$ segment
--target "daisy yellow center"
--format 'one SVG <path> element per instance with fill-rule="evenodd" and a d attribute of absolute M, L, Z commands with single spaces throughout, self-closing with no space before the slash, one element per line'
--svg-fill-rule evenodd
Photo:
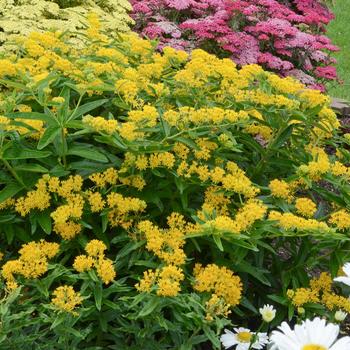
<path fill-rule="evenodd" d="M 327 348 L 323 346 L 315 344 L 309 344 L 304 346 L 303 346 L 301 350 L 327 350 Z"/>
<path fill-rule="evenodd" d="M 250 343 L 252 336 L 252 334 L 250 332 L 244 331 L 237 334 L 237 339 L 241 342 L 246 343 Z"/>

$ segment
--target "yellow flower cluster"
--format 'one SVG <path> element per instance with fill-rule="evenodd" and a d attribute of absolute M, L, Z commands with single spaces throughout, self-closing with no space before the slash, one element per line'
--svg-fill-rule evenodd
<path fill-rule="evenodd" d="M 81 232 L 81 224 L 76 221 L 82 218 L 84 205 L 85 201 L 81 193 L 83 184 L 83 180 L 81 176 L 77 175 L 69 177 L 69 179 L 62 181 L 56 178 L 48 178 L 48 186 L 51 192 L 56 193 L 64 199 L 67 203 L 57 207 L 51 214 L 51 216 L 54 222 L 54 231 L 65 239 L 71 239 Z"/>
<path fill-rule="evenodd" d="M 298 216 L 291 213 L 282 213 L 275 211 L 270 211 L 268 219 L 270 220 L 277 221 L 280 227 L 286 230 L 309 231 L 309 230 L 313 231 L 315 230 L 325 232 L 331 231 L 330 227 L 324 222 L 318 221 L 314 219 L 307 219 Z"/>
<path fill-rule="evenodd" d="M 308 303 L 315 303 L 323 305 L 329 310 L 340 309 L 350 313 L 350 300 L 333 292 L 332 291 L 332 278 L 328 273 L 322 272 L 318 278 L 314 278 L 310 280 L 310 288 L 299 288 L 295 290 L 288 290 L 287 293 L 288 298 L 290 299 L 293 305 L 297 307 L 301 307 Z"/>
<path fill-rule="evenodd" d="M 83 272 L 88 271 L 95 267 L 98 275 L 105 284 L 108 284 L 114 280 L 116 276 L 116 273 L 114 269 L 112 260 L 106 258 L 104 252 L 107 248 L 105 244 L 101 241 L 97 240 L 92 240 L 86 245 L 85 250 L 88 255 L 80 255 L 75 258 L 73 265 L 74 269 L 79 272 Z"/>
<path fill-rule="evenodd" d="M 238 211 L 234 219 L 232 219 L 228 216 L 224 215 L 218 216 L 215 219 L 208 222 L 206 224 L 218 230 L 222 231 L 226 231 L 238 234 L 247 230 L 258 220 L 263 219 L 267 211 L 267 208 L 260 200 L 252 199 L 246 202 Z"/>
<path fill-rule="evenodd" d="M 169 229 L 160 229 L 149 221 L 140 221 L 137 227 L 139 231 L 147 240 L 146 248 L 168 264 L 181 265 L 185 263 L 186 256 L 183 250 L 183 247 L 185 243 L 185 236 L 186 232 L 189 228 L 189 226 L 185 221 L 183 216 L 177 213 L 172 213 L 167 219 Z"/>
<path fill-rule="evenodd" d="M 56 243 L 52 243 L 42 240 L 38 242 L 31 242 L 23 245 L 19 252 L 20 256 L 19 259 L 7 261 L 2 267 L 2 276 L 6 281 L 7 289 L 13 289 L 17 287 L 17 284 L 15 278 L 15 274 L 20 275 L 26 278 L 38 278 L 47 272 L 48 268 L 48 260 L 54 257 L 59 252 L 59 245 Z"/>
<path fill-rule="evenodd" d="M 313 217 L 317 210 L 316 204 L 313 201 L 308 198 L 297 198 L 295 202 L 295 207 L 298 213 L 304 216 L 305 217 Z"/>
<path fill-rule="evenodd" d="M 309 149 L 313 158 L 313 160 L 306 165 L 299 166 L 299 170 L 301 174 L 307 174 L 310 178 L 311 179 L 316 181 L 319 180 L 322 175 L 330 171 L 331 169 L 331 164 L 329 158 L 327 154 L 322 148 L 316 147 L 311 147 L 313 148 Z"/>
<path fill-rule="evenodd" d="M 269 187 L 272 195 L 273 196 L 277 198 L 281 198 L 287 200 L 289 203 L 292 199 L 292 191 L 289 184 L 283 180 L 274 179 L 269 183 Z"/>
<path fill-rule="evenodd" d="M 179 129 L 183 129 L 187 128 L 192 125 L 214 124 L 235 123 L 243 123 L 249 120 L 249 116 L 247 112 L 243 111 L 236 112 L 232 110 L 227 110 L 217 107 L 209 108 L 205 108 L 195 109 L 191 107 L 180 107 L 178 111 L 174 110 L 169 110 L 164 113 L 162 117 L 172 126 L 178 127 Z"/>
<path fill-rule="evenodd" d="M 102 117 L 98 116 L 99 117 L 94 117 L 90 115 L 87 115 L 82 118 L 83 123 L 92 129 L 98 132 L 103 132 L 108 134 L 112 134 L 118 130 L 118 123 L 116 120 L 110 119 L 108 120 Z"/>
<path fill-rule="evenodd" d="M 236 163 L 229 161 L 226 165 L 226 169 L 229 175 L 224 176 L 222 180 L 222 185 L 225 190 L 235 192 L 244 195 L 249 198 L 255 197 L 260 191 L 258 188 L 253 185 L 251 181 L 246 175 L 243 170 L 239 168 L 239 167 Z"/>
<path fill-rule="evenodd" d="M 115 185 L 117 182 L 118 177 L 118 173 L 116 169 L 112 168 L 110 168 L 101 173 L 95 173 L 89 176 L 89 179 L 94 182 L 95 185 L 99 187 L 104 187 L 108 185 Z"/>
<path fill-rule="evenodd" d="M 109 221 L 112 226 L 121 226 L 126 229 L 130 228 L 134 220 L 132 216 L 132 213 L 136 214 L 141 213 L 145 210 L 146 206 L 146 202 L 137 198 L 128 197 L 124 197 L 118 193 L 113 192 L 107 195 L 107 200 L 108 208 L 110 209 L 108 215 Z"/>
<path fill-rule="evenodd" d="M 50 206 L 50 201 L 51 197 L 46 185 L 46 181 L 44 179 L 40 179 L 36 185 L 36 189 L 28 192 L 26 196 L 18 198 L 15 204 L 15 208 L 18 213 L 22 216 L 27 215 L 31 210 L 36 209 L 42 211 Z"/>
<path fill-rule="evenodd" d="M 78 314 L 74 309 L 79 305 L 82 303 L 82 298 L 79 292 L 75 292 L 72 286 L 70 286 L 65 285 L 57 288 L 53 291 L 53 297 L 51 300 L 52 305 L 56 308 L 61 311 L 67 312 L 77 316 Z"/>
<path fill-rule="evenodd" d="M 350 214 L 347 210 L 343 209 L 340 210 L 331 214 L 329 219 L 329 223 L 335 225 L 338 229 L 343 230 L 350 228 Z"/>
<path fill-rule="evenodd" d="M 150 293 L 155 288 L 157 296 L 168 297 L 176 297 L 181 290 L 180 282 L 184 279 L 184 275 L 182 269 L 176 266 L 172 265 L 168 265 L 156 270 L 149 270 L 144 272 L 143 277 L 140 282 L 135 285 L 135 288 L 140 292 L 145 292 Z"/>
<path fill-rule="evenodd" d="M 200 264 L 196 264 L 194 270 L 195 283 L 193 287 L 195 291 L 202 292 L 207 292 L 212 293 L 212 298 L 216 299 L 221 297 L 225 303 L 230 307 L 233 307 L 239 304 L 241 298 L 242 288 L 242 284 L 240 278 L 237 276 L 230 270 L 225 267 L 220 267 L 214 264 L 210 264 L 204 267 Z M 212 300 L 208 306 L 213 304 L 214 300 Z"/>

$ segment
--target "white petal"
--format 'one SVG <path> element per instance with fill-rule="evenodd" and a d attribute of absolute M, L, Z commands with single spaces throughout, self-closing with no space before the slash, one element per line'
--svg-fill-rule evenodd
<path fill-rule="evenodd" d="M 273 348 L 275 348 L 279 350 L 300 350 L 301 345 L 296 337 L 294 332 L 290 329 L 289 325 L 285 322 L 283 322 L 278 328 L 282 330 L 282 332 L 278 331 L 273 331 L 270 337 L 271 343 L 273 344 Z"/>
<path fill-rule="evenodd" d="M 340 339 L 329 349 L 332 350 L 349 350 L 350 348 L 350 337 L 344 337 Z"/>
<path fill-rule="evenodd" d="M 347 276 L 348 277 L 350 277 L 350 263 L 346 263 L 343 267 L 344 268 L 342 268 L 344 272 Z"/>
<path fill-rule="evenodd" d="M 249 348 L 250 343 L 239 343 L 236 348 L 236 350 L 248 350 Z"/>
<path fill-rule="evenodd" d="M 350 286 L 350 278 L 348 277 L 347 277 L 341 276 L 343 277 L 338 277 L 334 278 L 334 281 L 343 283 L 349 286 Z"/>
<path fill-rule="evenodd" d="M 225 334 L 221 335 L 220 340 L 225 348 L 226 349 L 227 349 L 237 344 L 238 343 L 237 341 L 234 333 L 226 329 L 225 330 Z"/>

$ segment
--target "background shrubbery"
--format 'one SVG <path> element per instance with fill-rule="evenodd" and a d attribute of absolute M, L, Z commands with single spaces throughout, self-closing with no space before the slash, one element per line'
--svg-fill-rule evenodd
<path fill-rule="evenodd" d="M 88 0 L 84 1 L 78 0 L 25 0 L 21 1 L 5 0 L 0 0 L 0 49 L 4 50 L 4 46 L 11 47 L 12 42 L 20 35 L 27 35 L 31 32 L 36 31 L 40 31 L 55 30 L 75 32 L 87 27 L 86 17 L 89 12 L 93 11 L 101 17 L 103 27 L 111 33 L 128 31 L 132 21 L 128 15 L 131 7 L 127 0 Z"/>
<path fill-rule="evenodd" d="M 224 327 L 230 324 L 257 328 L 260 323 L 259 306 L 272 302 L 278 310 L 272 328 L 283 320 L 322 315 L 332 319 L 336 310 L 350 311 L 350 303 L 339 286 L 332 286 L 331 278 L 339 273 L 339 268 L 349 257 L 350 202 L 349 137 L 338 132 L 339 122 L 329 106 L 329 98 L 291 78 L 281 78 L 253 64 L 238 69 L 230 59 L 220 59 L 201 50 L 193 50 L 191 55 L 169 48 L 157 53 L 155 42 L 143 40 L 131 33 L 112 38 L 100 31 L 101 23 L 91 14 L 89 28 L 83 33 L 80 48 L 71 42 L 69 33 L 34 33 L 22 39 L 14 51 L 0 59 L 0 231 L 2 274 L 0 345 L 2 349 L 159 349 L 199 349 L 205 343 L 220 349 L 219 337 Z"/>
<path fill-rule="evenodd" d="M 241 0 L 237 1 L 217 0 L 192 0 L 176 1 L 132 0 L 133 8 L 132 16 L 136 22 L 135 29 L 144 36 L 159 39 L 161 48 L 165 45 L 188 50 L 198 47 L 203 48 L 222 57 L 230 57 L 239 65 L 257 63 L 268 69 L 283 75 L 290 75 L 296 77 L 309 86 L 323 90 L 325 81 L 336 79 L 336 70 L 332 65 L 335 61 L 329 56 L 329 52 L 338 50 L 324 34 L 325 26 L 333 17 L 332 13 L 327 9 L 323 1 L 313 0 L 290 0 L 286 1 L 268 0 Z"/>

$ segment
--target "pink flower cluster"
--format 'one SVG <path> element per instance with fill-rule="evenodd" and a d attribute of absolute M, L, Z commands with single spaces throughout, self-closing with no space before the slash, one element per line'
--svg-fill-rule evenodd
<path fill-rule="evenodd" d="M 324 89 L 323 83 L 327 80 L 333 80 L 337 78 L 336 70 L 332 65 L 336 61 L 328 53 L 338 50 L 324 34 L 326 25 L 333 18 L 333 14 L 324 6 L 320 0 L 131 0 L 133 7 L 132 17 L 135 21 L 135 30 L 147 37 L 159 40 L 159 48 L 169 46 L 189 51 L 196 47 L 200 47 L 224 57 L 230 57 L 240 65 L 256 63 L 283 76 L 290 75 L 295 76 L 311 87 Z"/>

